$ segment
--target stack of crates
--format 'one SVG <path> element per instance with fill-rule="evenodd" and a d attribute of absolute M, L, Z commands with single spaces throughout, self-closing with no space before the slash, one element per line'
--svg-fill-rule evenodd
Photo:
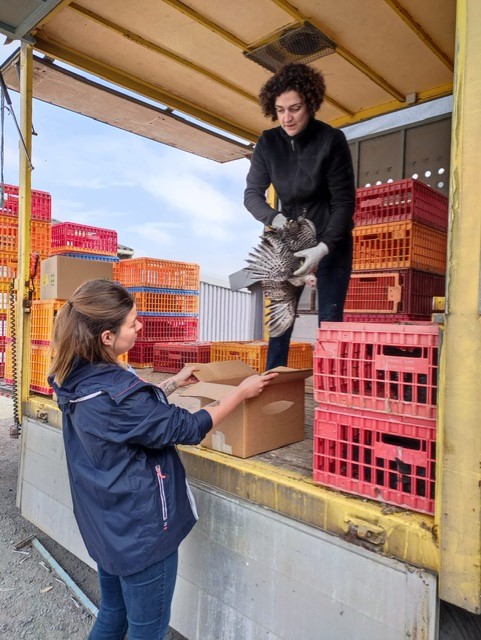
<path fill-rule="evenodd" d="M 218 361 L 241 360 L 250 366 L 258 373 L 263 373 L 266 369 L 268 342 L 264 341 L 244 341 L 236 342 L 212 342 L 210 356 L 212 362 Z M 306 368 L 311 369 L 313 362 L 313 347 L 311 343 L 297 342 L 290 342 L 287 366 L 291 368 L 301 369 Z"/>
<path fill-rule="evenodd" d="M 322 484 L 351 493 L 418 511 L 432 514 L 434 509 L 437 383 L 439 336 L 440 327 L 431 323 L 337 323 L 323 322 L 318 331 L 314 354 L 313 388 L 315 401 L 320 404 L 315 409 L 314 429 L 313 480 Z"/>
<path fill-rule="evenodd" d="M 10 287 L 17 274 L 18 262 L 18 223 L 19 201 L 19 187 L 5 184 L 3 190 L 3 206 L 0 206 L 0 377 L 6 376 L 7 346 L 10 342 L 8 336 L 10 327 L 7 322 L 7 313 L 10 303 Z M 31 219 L 30 228 L 31 250 L 32 256 L 36 256 L 31 261 L 31 272 L 34 277 L 33 282 L 34 290 L 33 299 L 38 299 L 40 288 L 40 260 L 49 256 L 51 239 L 51 195 L 47 192 L 31 190 Z"/>
<path fill-rule="evenodd" d="M 431 314 L 433 297 L 444 296 L 446 263 L 448 208 L 448 200 L 445 195 L 417 180 L 407 179 L 375 186 L 357 189 L 355 220 L 353 270 L 344 308 L 346 321 L 381 322 L 429 320 Z"/>
<path fill-rule="evenodd" d="M 117 232 L 114 230 L 86 225 L 72 222 L 60 222 L 52 225 L 50 255 L 62 255 L 90 260 L 118 262 L 118 241 Z"/>
<path fill-rule="evenodd" d="M 55 318 L 58 312 L 66 301 L 60 300 L 37 300 L 32 302 L 31 313 L 31 329 L 29 374 L 30 378 L 29 383 L 30 390 L 43 395 L 51 395 L 53 392 L 47 381 L 47 376 L 51 360 L 50 346 Z M 12 338 L 7 336 L 5 366 L 5 383 L 13 384 Z M 10 323 L 10 311 L 7 315 L 7 323 Z"/>
<path fill-rule="evenodd" d="M 123 260 L 114 265 L 114 279 L 124 286 L 133 295 L 137 308 L 139 319 L 143 326 L 137 337 L 136 345 L 129 352 L 129 363 L 136 368 L 152 367 L 154 362 L 154 344 L 172 342 L 196 342 L 198 338 L 200 275 L 200 267 L 196 264 L 143 257 Z"/>

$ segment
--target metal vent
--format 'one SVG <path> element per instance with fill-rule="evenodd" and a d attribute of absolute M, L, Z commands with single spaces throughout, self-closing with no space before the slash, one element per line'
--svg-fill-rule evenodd
<path fill-rule="evenodd" d="M 244 51 L 244 56 L 274 73 L 287 63 L 297 62 L 308 63 L 335 52 L 336 46 L 334 42 L 310 23 L 306 21 L 301 27 L 295 27 L 284 31 L 277 40 L 261 46 L 250 51 Z"/>

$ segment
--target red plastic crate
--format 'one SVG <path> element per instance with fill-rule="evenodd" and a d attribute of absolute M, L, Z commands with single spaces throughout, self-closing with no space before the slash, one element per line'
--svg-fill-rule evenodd
<path fill-rule="evenodd" d="M 134 258 L 122 260 L 114 266 L 114 278 L 125 287 L 145 287 L 190 290 L 200 290 L 200 268 L 198 264 L 188 263 L 150 258 Z"/>
<path fill-rule="evenodd" d="M 409 323 L 422 323 L 420 322 L 431 324 L 431 314 L 424 316 L 412 316 L 408 314 L 396 314 L 360 313 L 344 313 L 343 316 L 344 322 L 367 323 L 388 323 L 392 324 Z"/>
<path fill-rule="evenodd" d="M 49 193 L 31 189 L 31 219 L 51 222 L 51 196 Z M 19 202 L 19 186 L 4 184 L 4 203 L 3 208 L 0 208 L 0 215 L 18 216 Z"/>
<path fill-rule="evenodd" d="M 197 342 L 192 344 L 184 343 L 160 343 L 154 344 L 153 353 L 153 371 L 159 371 L 177 373 L 187 362 L 206 363 L 210 362 L 211 346 L 210 342 Z"/>
<path fill-rule="evenodd" d="M 363 188 L 357 188 L 356 193 L 356 207 L 354 219 L 356 226 L 368 225 L 405 220 L 414 220 L 446 232 L 448 224 L 448 200 L 447 196 L 420 181 L 409 179 L 404 179 L 390 183 Z"/>
<path fill-rule="evenodd" d="M 117 256 L 118 248 L 118 243 L 117 232 L 113 230 L 91 226 L 70 222 L 63 222 L 52 225 L 51 236 L 51 255 L 59 254 L 59 253 L 76 251 L 84 253 L 101 254 Z"/>
<path fill-rule="evenodd" d="M 142 327 L 137 336 L 137 340 L 143 342 L 192 342 L 198 340 L 198 317 L 180 316 L 176 317 L 170 316 L 145 316 L 138 313 L 138 319 L 142 323 Z"/>
<path fill-rule="evenodd" d="M 418 511 L 432 514 L 434 510 L 435 484 L 436 420 L 383 414 L 365 410 L 338 408 L 322 405 L 315 410 L 313 456 L 313 478 L 316 482 L 351 493 Z"/>
<path fill-rule="evenodd" d="M 440 330 L 437 325 L 427 323 L 399 324 L 335 323 L 323 322 L 318 331 L 314 354 L 314 368 L 313 391 L 316 402 L 366 409 L 402 415 L 410 415 L 432 419 L 436 418 L 438 353 Z"/>
<path fill-rule="evenodd" d="M 411 269 L 395 271 L 365 271 L 352 273 L 344 307 L 344 312 L 365 313 L 405 314 L 412 318 L 419 317 L 428 318 L 432 311 L 432 298 L 436 296 L 443 296 L 445 292 L 445 276 Z"/>
<path fill-rule="evenodd" d="M 444 275 L 446 271 L 447 233 L 416 222 L 406 221 L 356 227 L 353 232 L 354 247 L 353 266 L 353 271 L 396 269 L 412 268 Z"/>
<path fill-rule="evenodd" d="M 153 367 L 153 352 L 154 342 L 144 342 L 137 340 L 133 348 L 128 353 L 128 362 L 132 367 L 139 368 Z"/>

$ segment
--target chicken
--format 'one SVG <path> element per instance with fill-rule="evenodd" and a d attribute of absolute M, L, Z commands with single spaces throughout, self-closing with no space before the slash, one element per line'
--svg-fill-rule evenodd
<path fill-rule="evenodd" d="M 268 227 L 261 238 L 261 243 L 249 253 L 247 270 L 260 281 L 265 297 L 269 299 L 267 323 L 270 337 L 277 337 L 283 334 L 293 323 L 295 319 L 297 295 L 298 287 L 307 283 L 314 287 L 316 280 L 313 274 L 300 277 L 293 276 L 294 271 L 298 269 L 301 263 L 300 259 L 294 255 L 298 251 L 316 246 L 317 242 L 315 228 L 311 221 L 304 217 L 300 217 L 296 220 L 288 220 L 284 227 L 280 228 Z"/>

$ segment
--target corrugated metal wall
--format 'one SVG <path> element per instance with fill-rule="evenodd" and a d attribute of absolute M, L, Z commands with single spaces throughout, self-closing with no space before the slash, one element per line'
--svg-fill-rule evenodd
<path fill-rule="evenodd" d="M 201 281 L 200 286 L 199 341 L 229 341 L 252 340 L 251 315 L 251 293 L 247 291 L 231 291 L 228 287 Z"/>

